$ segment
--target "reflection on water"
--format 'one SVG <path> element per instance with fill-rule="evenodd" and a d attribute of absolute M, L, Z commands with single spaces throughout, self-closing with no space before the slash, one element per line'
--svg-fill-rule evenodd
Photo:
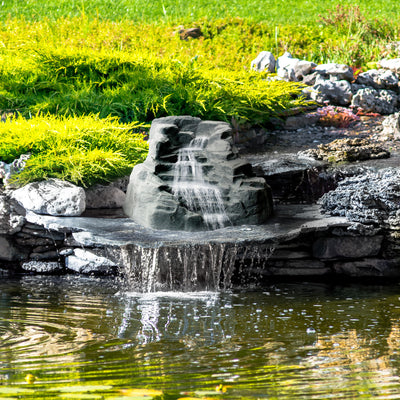
<path fill-rule="evenodd" d="M 187 397 L 203 399 L 272 398 L 304 399 L 337 398 L 363 398 L 400 399 L 400 293 L 399 286 L 332 286 L 310 282 L 275 284 L 256 292 L 214 293 L 124 293 L 117 283 L 107 279 L 88 279 L 73 277 L 25 277 L 14 281 L 8 280 L 0 283 L 0 398 L 46 398 L 149 399 L 154 397 L 172 400 Z M 26 379 L 29 373 L 36 378 L 34 382 Z"/>

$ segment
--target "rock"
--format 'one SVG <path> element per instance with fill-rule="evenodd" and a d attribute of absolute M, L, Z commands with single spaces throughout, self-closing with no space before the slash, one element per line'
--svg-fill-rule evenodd
<path fill-rule="evenodd" d="M 335 105 L 344 106 L 349 105 L 353 96 L 350 83 L 345 80 L 332 81 L 328 80 L 317 80 L 317 83 L 313 86 L 313 90 L 309 92 L 311 99 L 317 102 L 322 104 L 327 102 Z"/>
<path fill-rule="evenodd" d="M 267 266 L 265 270 L 260 271 L 259 275 L 286 276 L 319 276 L 326 275 L 331 273 L 331 269 L 322 262 L 318 260 L 308 259 L 309 260 L 302 259 L 300 260 L 291 260 L 281 261 L 267 260 Z"/>
<path fill-rule="evenodd" d="M 12 162 L 13 163 L 8 164 L 4 162 L 0 161 L 0 177 L 3 181 L 3 185 L 7 188 L 14 188 L 17 182 L 13 183 L 10 182 L 12 178 L 13 178 L 20 172 L 24 169 L 27 161 L 30 157 L 30 154 L 23 154 L 17 159 Z"/>
<path fill-rule="evenodd" d="M 302 84 L 303 82 L 305 85 L 312 86 L 315 84 L 317 79 L 320 75 L 319 73 L 314 71 L 315 72 L 310 73 L 307 75 L 303 76 Z"/>
<path fill-rule="evenodd" d="M 255 70 L 260 72 L 265 70 L 271 73 L 275 73 L 275 58 L 271 52 L 267 51 L 262 51 L 251 63 L 251 69 Z"/>
<path fill-rule="evenodd" d="M 276 61 L 276 69 L 284 68 L 289 65 L 293 63 L 294 60 L 296 62 L 300 60 L 298 58 L 294 59 L 290 52 L 285 52 L 282 56 L 278 57 Z"/>
<path fill-rule="evenodd" d="M 397 112 L 397 113 L 387 116 L 382 122 L 383 129 L 380 135 L 382 137 L 384 137 L 392 139 L 400 139 L 400 112 Z"/>
<path fill-rule="evenodd" d="M 308 127 L 314 125 L 318 122 L 319 118 L 319 116 L 317 113 L 313 112 L 313 113 L 302 114 L 293 116 L 289 116 L 285 121 L 283 128 L 287 130 L 296 130 L 302 128 Z"/>
<path fill-rule="evenodd" d="M 315 71 L 322 75 L 327 79 L 334 80 L 345 80 L 351 83 L 354 79 L 353 70 L 348 66 L 343 64 L 329 63 L 326 64 L 322 64 L 315 67 Z"/>
<path fill-rule="evenodd" d="M 381 68 L 390 70 L 395 73 L 400 74 L 400 58 L 396 58 L 394 59 L 383 59 L 377 64 L 379 64 Z"/>
<path fill-rule="evenodd" d="M 34 213 L 57 216 L 79 216 L 85 211 L 85 193 L 84 189 L 67 182 L 56 179 L 50 179 L 45 181 L 31 183 L 19 189 L 15 190 L 12 194 L 12 198 L 19 202 L 26 210 L 34 211 Z"/>
<path fill-rule="evenodd" d="M 126 194 L 122 190 L 117 187 L 113 186 L 96 185 L 85 190 L 86 204 L 86 209 L 112 208 L 119 208 L 123 206 L 125 200 Z"/>
<path fill-rule="evenodd" d="M 73 255 L 66 256 L 66 268 L 75 272 L 85 274 L 112 274 L 118 266 L 114 262 L 102 256 L 98 256 L 90 251 L 79 249 L 75 249 Z"/>
<path fill-rule="evenodd" d="M 39 252 L 40 253 L 34 252 L 30 253 L 29 258 L 36 261 L 43 260 L 49 260 L 56 259 L 60 256 L 59 255 L 57 250 L 49 250 L 51 251 Z"/>
<path fill-rule="evenodd" d="M 356 84 L 373 87 L 375 89 L 386 89 L 396 91 L 398 91 L 399 87 L 399 80 L 396 74 L 389 70 L 382 69 L 376 70 L 378 69 L 373 69 L 366 72 L 359 74 L 356 80 Z"/>
<path fill-rule="evenodd" d="M 296 58 L 293 58 L 291 54 L 289 52 L 285 52 L 282 56 L 278 57 L 277 61 L 276 62 L 276 68 L 278 77 L 290 81 L 297 81 L 297 80 L 294 67 L 300 60 Z"/>
<path fill-rule="evenodd" d="M 314 63 L 309 61 L 303 60 L 299 61 L 293 65 L 294 73 L 296 77 L 296 79 L 300 81 L 304 81 L 304 78 L 310 74 L 314 69 L 314 68 L 318 65 Z"/>
<path fill-rule="evenodd" d="M 196 27 L 193 28 L 183 29 L 182 28 L 179 32 L 179 35 L 181 40 L 187 40 L 190 38 L 195 39 L 200 37 L 204 35 L 203 34 L 200 28 Z"/>
<path fill-rule="evenodd" d="M 366 236 L 354 237 L 348 236 L 346 237 L 329 237 L 317 239 L 313 245 L 313 254 L 315 258 L 322 259 L 327 259 L 348 258 L 352 259 L 357 258 L 372 257 L 378 255 L 382 244 L 383 236 Z"/>
<path fill-rule="evenodd" d="M 387 260 L 379 258 L 370 258 L 357 261 L 359 260 L 354 260 L 346 262 L 335 262 L 333 265 L 333 272 L 337 274 L 341 274 L 353 277 L 369 277 L 399 277 L 400 273 L 399 264 L 400 260 Z"/>
<path fill-rule="evenodd" d="M 376 172 L 367 171 L 362 175 L 347 178 L 338 183 L 338 187 L 334 190 L 327 193 L 321 198 L 320 203 L 323 210 L 332 215 L 345 217 L 351 221 L 396 229 L 400 226 L 400 169 L 396 168 L 386 168 Z"/>
<path fill-rule="evenodd" d="M 358 138 L 351 139 L 345 138 L 347 139 L 337 139 L 327 144 L 321 144 L 315 149 L 311 149 L 301 152 L 300 155 L 304 157 L 311 157 L 319 160 L 323 160 L 331 162 L 341 162 L 345 161 L 347 162 L 386 158 L 390 157 L 390 152 L 378 145 L 369 141 L 370 140 Z"/>
<path fill-rule="evenodd" d="M 9 261 L 17 261 L 21 260 L 26 259 L 27 255 L 27 253 L 26 249 L 23 249 L 19 247 L 14 244 L 11 238 L 3 236 L 0 236 L 0 260 Z"/>
<path fill-rule="evenodd" d="M 326 167 L 326 163 L 310 158 L 302 158 L 292 154 L 278 154 L 268 159 L 264 158 L 256 161 L 252 161 L 253 169 L 257 176 L 263 176 L 271 188 L 273 196 L 274 203 L 296 203 L 315 202 L 322 194 L 326 192 L 326 174 L 320 172 Z"/>
<path fill-rule="evenodd" d="M 12 235 L 20 231 L 25 221 L 25 219 L 22 215 L 17 212 L 18 207 L 14 200 L 12 200 L 9 196 L 4 194 L 0 194 L 0 234 Z"/>
<path fill-rule="evenodd" d="M 21 268 L 26 271 L 38 273 L 54 273 L 61 272 L 63 269 L 62 265 L 59 262 L 55 261 L 30 261 L 22 264 Z"/>
<path fill-rule="evenodd" d="M 145 162 L 133 168 L 123 211 L 136 222 L 144 226 L 156 229 L 191 230 L 202 230 L 220 226 L 226 223 L 235 225 L 248 223 L 253 224 L 264 222 L 272 211 L 270 191 L 264 179 L 255 177 L 250 164 L 246 161 L 239 158 L 233 145 L 231 128 L 227 123 L 214 121 L 202 121 L 198 118 L 190 117 L 167 117 L 154 120 L 151 127 L 149 137 L 149 152 Z M 192 144 L 194 151 L 187 147 L 193 138 L 197 138 Z"/>
<path fill-rule="evenodd" d="M 292 58 L 291 53 L 286 53 L 277 59 L 277 74 L 280 78 L 291 81 L 301 81 L 306 76 L 311 73 L 316 64 L 312 62 L 304 60 L 300 60 L 296 58 Z"/>
<path fill-rule="evenodd" d="M 357 91 L 352 100 L 352 106 L 362 108 L 366 112 L 372 112 L 381 114 L 385 115 L 394 113 L 398 102 L 398 97 L 395 92 L 387 90 L 378 90 L 371 88 L 365 88 Z"/>

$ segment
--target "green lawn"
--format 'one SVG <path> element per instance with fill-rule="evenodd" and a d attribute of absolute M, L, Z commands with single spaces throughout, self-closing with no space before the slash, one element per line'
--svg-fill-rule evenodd
<path fill-rule="evenodd" d="M 359 5 L 362 12 L 370 17 L 386 18 L 395 22 L 400 16 L 400 8 L 397 0 L 369 0 L 365 1 L 345 0 L 277 0 L 199 0 L 192 2 L 185 0 L 157 0 L 145 2 L 141 0 L 26 0 L 4 0 L 0 8 L 0 17 L 4 18 L 8 15 L 19 17 L 23 16 L 29 19 L 39 20 L 45 17 L 56 19 L 62 17 L 69 17 L 78 16 L 84 13 L 89 16 L 103 19 L 120 20 L 127 19 L 146 23 L 155 21 L 174 22 L 172 23 L 195 21 L 205 17 L 210 19 L 232 17 L 249 18 L 257 22 L 264 21 L 273 24 L 293 24 L 314 23 L 318 18 L 318 14 L 325 14 L 327 10 L 334 8 L 338 3 L 350 6 Z"/>

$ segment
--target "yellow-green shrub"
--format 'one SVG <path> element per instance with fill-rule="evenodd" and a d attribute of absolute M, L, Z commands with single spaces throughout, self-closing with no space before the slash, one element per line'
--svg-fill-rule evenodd
<path fill-rule="evenodd" d="M 141 133 L 137 133 L 139 125 L 135 123 L 126 124 L 118 122 L 115 118 L 106 118 L 102 119 L 94 115 L 79 117 L 57 117 L 48 115 L 38 116 L 28 119 L 22 117 L 10 118 L 0 124 L 0 160 L 8 163 L 17 158 L 22 154 L 31 154 L 24 170 L 14 177 L 14 184 L 23 185 L 33 181 L 51 178 L 59 178 L 83 186 L 90 186 L 96 183 L 107 182 L 119 177 L 129 174 L 134 165 L 143 161 L 147 155 L 148 145 Z"/>

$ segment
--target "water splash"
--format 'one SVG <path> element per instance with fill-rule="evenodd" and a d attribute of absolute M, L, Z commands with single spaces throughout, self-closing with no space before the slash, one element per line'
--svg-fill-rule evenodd
<path fill-rule="evenodd" d="M 192 140 L 187 147 L 179 149 L 177 162 L 174 169 L 174 178 L 172 187 L 174 196 L 184 203 L 189 210 L 200 213 L 208 226 L 212 229 L 222 228 L 230 222 L 225 210 L 223 198 L 220 189 L 206 180 L 202 164 L 198 160 L 207 145 L 208 141 L 208 137 L 197 137 Z"/>

